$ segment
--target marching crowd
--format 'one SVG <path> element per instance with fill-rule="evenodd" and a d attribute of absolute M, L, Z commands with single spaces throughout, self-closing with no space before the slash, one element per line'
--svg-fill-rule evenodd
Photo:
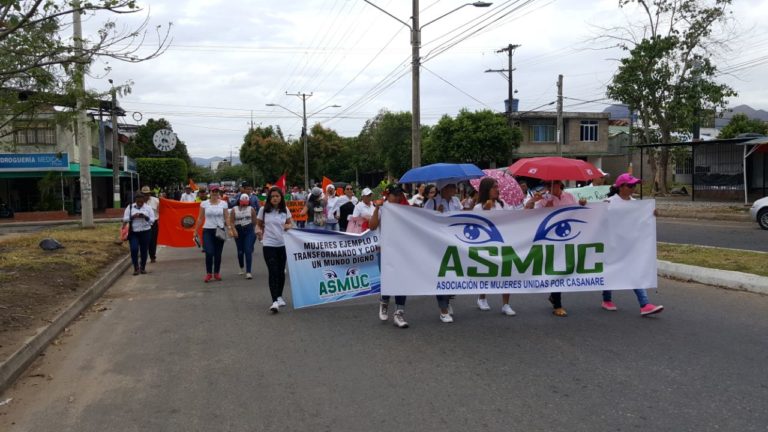
<path fill-rule="evenodd" d="M 390 184 L 383 192 L 384 199 L 374 199 L 374 191 L 367 187 L 362 189 L 358 200 L 352 184 L 343 185 L 343 193 L 330 183 L 324 190 L 315 185 L 307 194 L 295 186 L 287 196 L 279 187 L 264 188 L 264 204 L 251 185 L 243 182 L 238 193 L 225 194 L 217 187 L 195 192 L 188 186 L 178 199 L 183 202 L 200 202 L 200 210 L 194 227 L 195 241 L 205 254 L 205 283 L 222 280 L 221 271 L 222 252 L 227 238 L 234 238 L 241 277 L 252 279 L 252 260 L 256 239 L 261 242 L 268 275 L 268 282 L 272 303 L 269 309 L 273 314 L 286 305 L 283 294 L 287 256 L 283 234 L 293 227 L 348 232 L 359 232 L 379 229 L 386 207 L 393 205 L 408 205 L 438 212 L 451 212 L 468 210 L 491 211 L 519 211 L 530 209 L 587 204 L 566 191 L 562 181 L 549 182 L 531 190 L 524 179 L 517 180 L 525 197 L 519 202 L 506 203 L 500 198 L 498 180 L 487 176 L 479 182 L 479 188 L 462 191 L 463 200 L 458 195 L 459 189 L 455 182 L 441 182 L 417 185 L 410 196 L 402 185 Z M 125 210 L 122 227 L 127 231 L 135 276 L 146 273 L 147 259 L 155 263 L 159 215 L 159 200 L 146 185 Z M 626 172 L 617 177 L 606 200 L 612 206 L 624 205 L 631 200 L 639 180 Z M 642 316 L 660 313 L 664 306 L 651 304 L 644 289 L 635 289 Z M 453 322 L 452 296 L 437 295 L 440 320 L 445 323 Z M 408 328 L 405 318 L 406 296 L 395 296 L 394 326 Z M 568 314 L 562 304 L 562 293 L 556 292 L 548 295 L 555 316 L 564 317 Z M 383 321 L 389 320 L 389 296 L 380 296 L 378 317 Z M 510 293 L 501 294 L 501 313 L 508 316 L 516 315 L 510 301 Z M 617 311 L 610 291 L 603 291 L 601 307 L 608 311 Z M 287 204 L 288 200 L 304 202 L 303 207 L 294 222 Z M 481 311 L 491 311 L 487 296 L 479 295 L 475 302 Z M 196 234 L 202 226 L 202 239 Z"/>

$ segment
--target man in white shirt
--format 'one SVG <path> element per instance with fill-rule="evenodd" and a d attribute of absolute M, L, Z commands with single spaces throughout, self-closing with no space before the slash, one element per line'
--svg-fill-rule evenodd
<path fill-rule="evenodd" d="M 156 262 L 157 239 L 159 231 L 158 226 L 160 217 L 159 208 L 160 200 L 151 193 L 153 193 L 148 186 L 143 186 L 141 190 L 142 193 L 145 197 L 146 201 L 146 205 L 152 209 L 155 217 L 151 229 L 151 237 L 149 245 L 149 255 L 151 264 Z"/>
<path fill-rule="evenodd" d="M 185 192 L 181 195 L 180 200 L 182 202 L 195 202 L 196 196 L 191 187 L 189 186 L 185 186 Z"/>
<path fill-rule="evenodd" d="M 457 192 L 457 188 L 455 182 L 447 181 L 440 181 L 436 183 L 436 185 L 439 191 L 440 195 L 439 195 L 426 201 L 423 208 L 428 209 L 433 209 L 439 212 L 460 211 L 464 209 L 459 199 L 455 196 Z"/>
<path fill-rule="evenodd" d="M 134 269 L 133 275 L 146 274 L 147 252 L 150 240 L 152 226 L 155 219 L 155 215 L 152 209 L 146 204 L 144 195 L 138 194 L 135 198 L 135 202 L 126 207 L 122 220 L 124 225 L 130 225 L 130 231 L 128 239 L 130 244 L 131 257 Z"/>

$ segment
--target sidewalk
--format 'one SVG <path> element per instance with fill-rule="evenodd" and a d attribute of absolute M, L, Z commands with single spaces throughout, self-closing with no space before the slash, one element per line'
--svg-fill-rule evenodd
<path fill-rule="evenodd" d="M 749 206 L 745 206 L 743 202 L 729 201 L 725 202 L 721 201 L 702 201 L 704 200 L 691 201 L 691 196 L 669 196 L 667 197 L 658 197 L 654 198 L 644 197 L 644 199 L 655 199 L 660 217 L 691 219 L 720 220 L 742 222 L 750 222 Z"/>

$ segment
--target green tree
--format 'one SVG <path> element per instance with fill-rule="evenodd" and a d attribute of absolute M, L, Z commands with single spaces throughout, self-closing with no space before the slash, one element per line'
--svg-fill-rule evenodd
<path fill-rule="evenodd" d="M 188 179 L 187 165 L 183 160 L 176 158 L 136 158 L 137 166 L 137 171 L 141 178 L 143 184 L 153 185 L 157 185 L 163 188 L 182 183 L 186 183 Z"/>
<path fill-rule="evenodd" d="M 193 164 L 185 143 L 177 138 L 177 143 L 174 149 L 167 152 L 162 152 L 154 146 L 153 139 L 155 132 L 161 129 L 168 129 L 172 130 L 172 125 L 166 120 L 161 118 L 159 119 L 149 119 L 146 124 L 139 127 L 135 136 L 132 137 L 125 148 L 126 155 L 135 159 L 152 157 L 175 158 L 183 160 L 186 164 L 188 170 Z"/>
<path fill-rule="evenodd" d="M 758 119 L 750 119 L 746 114 L 740 113 L 736 113 L 731 119 L 727 125 L 721 129 L 718 138 L 727 139 L 736 137 L 740 134 L 749 133 L 755 133 L 764 135 L 768 135 L 768 123 L 765 122 Z"/>
<path fill-rule="evenodd" d="M 714 80 L 717 70 L 707 50 L 716 47 L 712 36 L 716 26 L 724 22 L 731 0 L 656 0 L 652 2 L 641 0 L 620 0 L 619 4 L 622 8 L 635 3 L 648 19 L 639 29 L 645 36 L 637 41 L 633 32 L 638 28 L 630 28 L 624 33 L 610 35 L 628 54 L 622 61 L 607 90 L 607 96 L 626 104 L 639 113 L 640 125 L 646 132 L 643 136 L 645 143 L 652 143 L 650 129 L 657 126 L 663 143 L 671 142 L 673 132 L 688 130 L 697 120 L 702 110 L 723 108 L 726 104 L 727 98 L 736 94 L 728 85 L 718 83 Z M 667 182 L 670 155 L 668 147 L 663 147 L 658 153 L 649 151 L 649 161 L 656 187 L 655 192 L 666 193 L 668 189 Z"/>
<path fill-rule="evenodd" d="M 386 170 L 389 176 L 398 177 L 411 167 L 411 112 L 390 112 L 382 109 L 374 118 L 367 121 L 358 137 L 364 147 L 368 147 L 371 151 L 369 155 L 375 159 L 370 162 L 376 162 Z"/>
<path fill-rule="evenodd" d="M 118 26 L 115 20 L 107 20 L 94 35 L 84 36 L 82 52 L 76 52 L 71 36 L 61 33 L 70 30 L 69 21 L 74 13 L 97 16 L 110 15 L 114 16 L 137 13 L 141 11 L 135 0 L 102 0 L 84 1 L 62 0 L 9 0 L 0 2 L 0 89 L 14 89 L 0 93 L 0 111 L 4 114 L 0 120 L 0 130 L 4 130 L 4 126 L 19 119 L 29 120 L 40 108 L 54 105 L 74 107 L 74 98 L 78 96 L 93 100 L 100 95 L 91 92 L 87 95 L 78 94 L 72 82 L 75 65 L 89 66 L 97 57 L 114 59 L 134 63 L 149 60 L 162 54 L 168 47 L 170 23 L 164 32 L 161 27 L 157 27 L 157 46 L 148 51 L 141 51 L 147 55 L 137 54 L 148 34 L 148 19 L 134 29 Z M 130 90 L 122 85 L 118 90 L 122 93 Z M 68 118 L 61 114 L 58 119 L 65 122 Z"/>
<path fill-rule="evenodd" d="M 425 142 L 425 160 L 431 163 L 438 162 L 473 163 L 482 167 L 488 167 L 494 165 L 505 165 L 510 158 L 515 147 L 520 143 L 522 136 L 518 128 L 510 128 L 505 117 L 488 110 L 472 112 L 462 109 L 455 119 L 445 114 L 440 120 L 429 132 Z"/>
<path fill-rule="evenodd" d="M 248 178 L 252 178 L 254 169 L 259 175 L 260 182 L 274 182 L 288 169 L 289 161 L 289 145 L 285 141 L 279 128 L 274 128 L 271 126 L 250 129 L 246 134 L 239 153 L 240 159 L 250 174 Z"/>

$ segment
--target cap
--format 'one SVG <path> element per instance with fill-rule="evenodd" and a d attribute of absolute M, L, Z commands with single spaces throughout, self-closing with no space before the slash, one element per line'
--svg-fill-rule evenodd
<path fill-rule="evenodd" d="M 436 184 L 437 189 L 440 191 L 447 186 L 452 185 L 456 186 L 456 181 L 450 180 L 445 180 L 441 181 L 437 181 Z"/>
<path fill-rule="evenodd" d="M 369 187 L 368 189 L 367 187 L 363 189 L 361 193 L 361 196 L 365 196 L 372 195 L 373 193 L 373 192 Z"/>
<path fill-rule="evenodd" d="M 218 191 L 216 192 L 220 191 L 220 187 L 218 186 L 210 186 L 209 191 L 211 192 Z"/>
<path fill-rule="evenodd" d="M 613 186 L 619 187 L 626 184 L 633 185 L 640 183 L 641 183 L 641 180 L 632 176 L 632 175 L 628 173 L 626 173 L 619 175 Z"/>
<path fill-rule="evenodd" d="M 333 184 L 329 184 L 326 188 L 326 190 L 331 190 L 335 191 L 336 188 L 335 187 Z"/>
<path fill-rule="evenodd" d="M 385 190 L 387 194 L 399 194 L 403 193 L 403 190 L 401 186 L 396 184 L 391 184 L 387 186 Z"/>
<path fill-rule="evenodd" d="M 322 195 L 322 190 L 318 187 L 313 187 L 311 191 L 311 194 L 314 196 L 318 197 Z"/>
<path fill-rule="evenodd" d="M 187 185 L 183 188 L 186 189 L 190 189 L 190 190 L 193 188 L 189 185 Z"/>
<path fill-rule="evenodd" d="M 147 186 L 143 186 L 141 189 L 141 193 L 147 194 L 151 192 L 150 188 Z"/>

